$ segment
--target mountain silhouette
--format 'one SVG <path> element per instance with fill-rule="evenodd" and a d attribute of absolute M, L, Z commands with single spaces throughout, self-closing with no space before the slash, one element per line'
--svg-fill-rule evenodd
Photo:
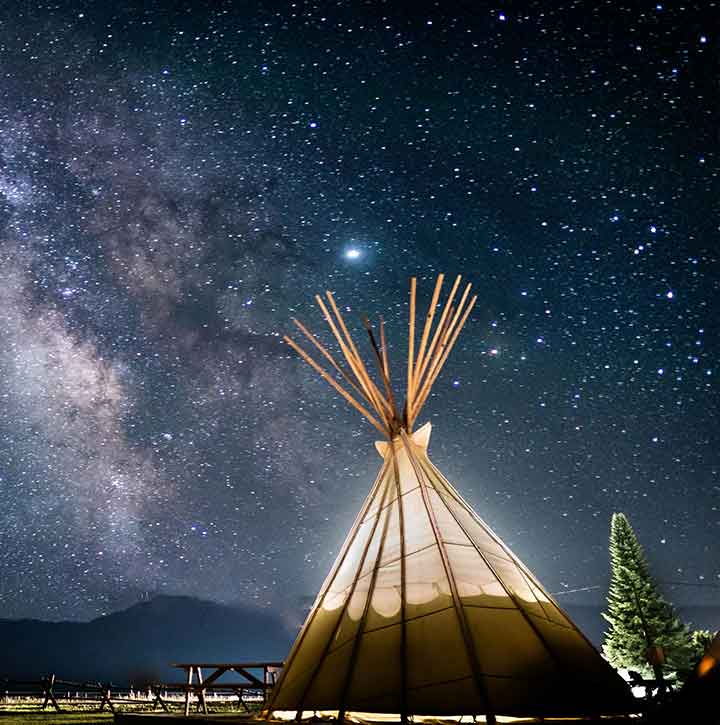
<path fill-rule="evenodd" d="M 48 622 L 28 619 L 14 620 L 0 619 L 0 675 L 24 679 L 36 679 L 45 674 L 55 673 L 61 680 L 96 681 L 141 685 L 149 681 L 182 682 L 183 672 L 169 665 L 174 662 L 239 662 L 284 660 L 295 636 L 273 611 L 229 606 L 182 596 L 159 596 L 151 600 L 88 622 Z"/>
<path fill-rule="evenodd" d="M 184 674 L 169 664 L 176 662 L 219 662 L 280 661 L 286 657 L 296 633 L 272 610 L 223 605 L 190 597 L 164 595 L 88 622 L 48 622 L 30 619 L 16 620 L 0 619 L 0 676 L 21 679 L 37 679 L 42 675 L 54 673 L 58 678 L 77 681 L 98 681 L 140 686 L 148 682 L 180 682 Z M 566 605 L 567 612 L 598 647 L 601 643 L 605 624 L 600 615 L 601 606 Z M 681 616 L 695 626 L 716 630 L 720 625 L 720 607 L 680 607 Z"/>

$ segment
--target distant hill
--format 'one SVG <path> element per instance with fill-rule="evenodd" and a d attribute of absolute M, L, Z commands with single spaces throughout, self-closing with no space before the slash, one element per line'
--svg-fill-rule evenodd
<path fill-rule="evenodd" d="M 195 661 L 223 662 L 262 660 L 284 660 L 297 633 L 289 630 L 281 618 L 271 611 L 227 606 L 188 597 L 174 596 L 158 596 L 150 601 L 137 604 L 127 609 L 84 623 L 0 619 L 0 675 L 34 679 L 44 674 L 55 673 L 63 679 L 112 681 L 117 684 L 141 684 L 147 681 L 180 681 L 181 671 L 168 666 L 172 662 Z M 600 615 L 603 607 L 562 604 L 572 619 L 597 647 L 601 645 L 605 623 Z M 682 618 L 694 628 L 720 629 L 720 606 L 678 608 Z"/>
<path fill-rule="evenodd" d="M 173 662 L 201 661 L 227 662 L 284 660 L 294 638 L 280 618 L 267 610 L 232 607 L 182 596 L 160 596 L 152 600 L 85 623 L 0 619 L 0 673 L 20 678 L 34 678 L 47 673 L 55 673 L 63 679 L 111 681 L 118 684 L 141 683 L 148 680 L 180 681 L 181 671 L 167 666 Z"/>

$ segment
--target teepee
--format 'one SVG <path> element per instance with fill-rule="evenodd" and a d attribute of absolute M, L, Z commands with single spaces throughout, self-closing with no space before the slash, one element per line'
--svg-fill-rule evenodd
<path fill-rule="evenodd" d="M 631 700 L 627 687 L 547 593 L 537 579 L 478 516 L 428 458 L 429 422 L 413 433 L 413 426 L 475 302 L 469 283 L 456 303 L 461 280 L 458 275 L 443 306 L 438 305 L 444 277 L 438 276 L 416 352 L 415 342 L 416 280 L 411 279 L 406 401 L 400 410 L 392 386 L 383 319 L 376 333 L 368 320 L 364 319 L 380 385 L 369 373 L 331 292 L 315 298 L 345 359 L 343 365 L 299 320 L 293 323 L 326 362 L 325 368 L 288 336 L 284 340 L 386 438 L 375 444 L 383 460 L 382 468 L 292 648 L 265 712 L 266 716 L 291 714 L 299 718 L 317 711 L 335 713 L 340 721 L 348 713 L 393 713 L 405 722 L 408 715 L 482 715 L 492 724 L 496 715 L 523 716 L 582 715 L 627 711 Z"/>

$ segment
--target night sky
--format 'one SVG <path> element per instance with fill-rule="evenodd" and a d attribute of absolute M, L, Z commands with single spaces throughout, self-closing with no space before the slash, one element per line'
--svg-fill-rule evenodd
<path fill-rule="evenodd" d="M 612 511 L 626 511 L 668 596 L 679 605 L 717 601 L 720 588 L 720 430 L 718 424 L 718 294 L 720 290 L 719 11 L 717 2 L 434 3 L 377 2 L 2 3 L 0 48 L 0 616 L 87 619 L 162 592 L 272 609 L 297 619 L 317 591 L 377 472 L 376 433 L 281 341 L 293 315 L 330 340 L 312 295 L 331 288 L 359 337 L 361 313 L 386 316 L 396 368 L 406 361 L 408 277 L 418 276 L 419 305 L 427 305 L 436 273 L 462 274 L 476 285 L 480 298 L 417 424 L 433 420 L 430 457 L 551 592 L 585 589 L 557 601 L 602 603 L 608 578 L 607 536 Z"/>

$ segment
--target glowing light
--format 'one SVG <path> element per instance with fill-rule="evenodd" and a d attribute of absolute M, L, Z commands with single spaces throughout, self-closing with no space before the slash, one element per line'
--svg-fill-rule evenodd
<path fill-rule="evenodd" d="M 358 260 L 362 255 L 362 251 L 357 248 L 350 248 L 345 251 L 344 255 L 346 259 L 353 260 Z"/>
<path fill-rule="evenodd" d="M 706 676 L 717 664 L 717 660 L 712 656 L 708 654 L 704 656 L 699 665 L 697 671 L 699 676 L 702 677 Z"/>

